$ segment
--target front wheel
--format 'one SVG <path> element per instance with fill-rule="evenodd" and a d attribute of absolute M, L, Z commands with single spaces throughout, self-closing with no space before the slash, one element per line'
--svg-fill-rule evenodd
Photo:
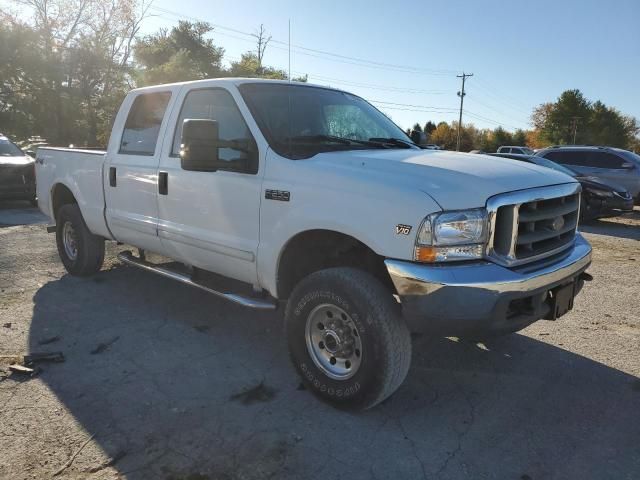
<path fill-rule="evenodd" d="M 77 204 L 68 204 L 61 207 L 58 213 L 56 221 L 56 238 L 59 255 L 66 269 L 70 274 L 80 276 L 87 276 L 99 271 L 103 263 L 105 250 L 104 239 L 91 233 L 85 223 L 80 210 Z"/>
<path fill-rule="evenodd" d="M 285 325 L 291 358 L 306 387 L 319 397 L 335 406 L 356 409 L 371 408 L 391 395 L 401 384 L 407 375 L 411 358 L 411 341 L 409 332 L 391 293 L 376 279 L 367 273 L 353 268 L 333 268 L 314 273 L 305 278 L 294 290 L 287 304 L 285 315 Z"/>

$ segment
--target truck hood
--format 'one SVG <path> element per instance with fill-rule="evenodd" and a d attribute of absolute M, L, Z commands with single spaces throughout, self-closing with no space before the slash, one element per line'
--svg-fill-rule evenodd
<path fill-rule="evenodd" d="M 357 150 L 346 152 L 334 152 L 317 154 L 316 158 L 319 162 L 330 164 L 332 168 L 344 168 L 360 170 L 362 175 L 377 177 L 382 177 L 383 181 L 398 183 L 404 186 L 414 187 L 429 195 L 445 210 L 484 207 L 488 198 L 500 193 L 565 183 L 576 183 L 575 179 L 563 173 L 532 164 L 486 155 L 430 150 L 389 149 L 387 150 Z"/>
<path fill-rule="evenodd" d="M 27 165 L 34 162 L 34 158 L 27 156 L 0 156 L 0 165 L 12 165 L 16 166 Z"/>

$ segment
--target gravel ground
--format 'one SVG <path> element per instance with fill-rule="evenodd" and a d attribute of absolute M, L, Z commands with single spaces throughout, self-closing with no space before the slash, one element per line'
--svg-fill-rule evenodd
<path fill-rule="evenodd" d="M 67 361 L 42 365 L 42 372 L 33 379 L 6 373 L 9 359 L 0 360 L 0 478 L 231 480 L 340 478 L 357 479 L 640 479 L 640 209 L 623 218 L 595 222 L 583 229 L 594 247 L 593 282 L 586 285 L 572 312 L 556 322 L 540 321 L 518 334 L 484 344 L 472 344 L 444 338 L 415 337 L 413 365 L 405 383 L 391 399 L 365 414 L 349 414 L 327 407 L 301 388 L 288 360 L 281 325 L 281 313 L 258 313 L 243 309 L 186 286 L 117 263 L 112 245 L 103 272 L 88 280 L 66 276 L 57 256 L 53 235 L 47 234 L 36 211 L 16 204 L 0 206 L 0 225 L 32 224 L 0 227 L 0 355 L 63 351 Z"/>

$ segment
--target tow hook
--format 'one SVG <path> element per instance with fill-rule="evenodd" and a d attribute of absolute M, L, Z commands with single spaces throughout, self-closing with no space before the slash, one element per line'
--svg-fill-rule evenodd
<path fill-rule="evenodd" d="M 584 272 L 580 275 L 580 279 L 586 282 L 589 282 L 593 280 L 593 276 L 586 272 Z"/>

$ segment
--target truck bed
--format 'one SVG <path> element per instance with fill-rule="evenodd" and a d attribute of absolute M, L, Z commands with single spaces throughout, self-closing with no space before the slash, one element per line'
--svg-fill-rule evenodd
<path fill-rule="evenodd" d="M 38 203 L 41 210 L 55 223 L 52 200 L 54 191 L 61 184 L 69 188 L 76 199 L 88 227 L 94 234 L 111 238 L 104 216 L 105 202 L 103 180 L 103 169 L 106 152 L 102 150 L 88 150 L 68 148 L 40 147 L 37 153 L 36 166 Z"/>

